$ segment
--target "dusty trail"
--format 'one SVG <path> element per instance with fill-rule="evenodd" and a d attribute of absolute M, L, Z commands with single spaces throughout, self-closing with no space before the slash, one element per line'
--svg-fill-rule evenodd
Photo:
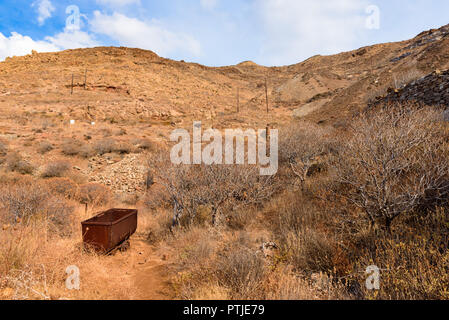
<path fill-rule="evenodd" d="M 120 261 L 120 264 L 126 266 L 126 273 L 131 280 L 132 284 L 132 291 L 130 299 L 137 300 L 168 300 L 173 298 L 169 283 L 170 276 L 169 273 L 169 262 L 163 260 L 153 247 L 147 243 L 143 237 L 139 235 L 135 235 L 130 239 L 131 244 L 130 248 L 124 253 L 117 253 L 113 258 Z"/>

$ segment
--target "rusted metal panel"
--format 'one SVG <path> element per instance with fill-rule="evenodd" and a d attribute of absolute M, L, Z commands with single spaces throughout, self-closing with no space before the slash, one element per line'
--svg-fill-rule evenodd
<path fill-rule="evenodd" d="M 137 228 L 137 219 L 138 211 L 134 209 L 110 209 L 110 210 L 102 212 L 90 219 L 82 222 L 82 228 L 83 242 L 98 251 L 108 253 L 122 243 L 130 238 L 131 235 L 134 234 Z"/>

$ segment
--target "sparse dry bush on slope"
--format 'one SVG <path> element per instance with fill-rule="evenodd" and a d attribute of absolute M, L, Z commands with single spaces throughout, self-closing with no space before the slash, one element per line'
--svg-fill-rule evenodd
<path fill-rule="evenodd" d="M 19 223 L 27 225 L 37 220 L 48 220 L 49 224 L 49 230 L 62 235 L 68 235 L 71 231 L 72 226 L 70 223 L 70 219 L 75 209 L 67 204 L 65 200 L 51 195 L 45 185 L 37 182 L 28 183 L 22 182 L 12 185 L 6 185 L 1 187 L 0 192 L 0 209 L 3 214 L 1 219 L 8 223 Z"/>
<path fill-rule="evenodd" d="M 51 162 L 47 164 L 42 173 L 42 177 L 45 178 L 49 178 L 62 177 L 70 170 L 71 166 L 70 162 L 61 160 L 53 162 Z"/>
<path fill-rule="evenodd" d="M 447 200 L 449 193 L 449 173 L 448 142 L 441 111 L 428 108 L 420 108 L 416 106 L 402 106 L 396 105 L 374 110 L 365 114 L 352 126 L 353 138 L 348 141 L 338 157 L 336 164 L 339 180 L 345 187 L 344 196 L 352 203 L 363 210 L 372 225 L 380 223 L 388 229 L 396 218 L 402 214 L 412 212 L 416 209 L 435 206 Z"/>
<path fill-rule="evenodd" d="M 295 123 L 286 128 L 281 130 L 281 136 L 279 150 L 280 154 L 279 156 L 280 164 L 288 167 L 294 175 L 299 179 L 301 183 L 304 183 L 308 176 L 314 173 L 314 170 L 319 171 L 323 169 L 320 165 L 320 158 L 330 153 L 334 147 L 331 137 L 332 133 L 331 129 L 322 127 L 305 122 Z"/>
<path fill-rule="evenodd" d="M 89 183 L 80 186 L 78 196 L 80 202 L 94 206 L 100 206 L 105 205 L 109 202 L 110 198 L 110 190 L 103 185 L 95 183 Z"/>
<path fill-rule="evenodd" d="M 116 145 L 116 141 L 114 139 L 110 138 L 107 138 L 100 140 L 95 143 L 94 143 L 93 147 L 97 154 L 102 155 L 107 154 L 105 153 L 110 153 L 114 152 L 114 149 Z"/>
<path fill-rule="evenodd" d="M 49 142 L 47 141 L 43 141 L 38 144 L 37 151 L 42 154 L 45 154 L 53 150 L 54 149 L 53 145 Z"/>
<path fill-rule="evenodd" d="M 69 156 L 74 156 L 79 154 L 82 146 L 82 144 L 81 142 L 74 139 L 70 139 L 65 141 L 64 141 L 61 146 L 63 154 Z"/>
<path fill-rule="evenodd" d="M 16 152 L 7 155 L 6 160 L 6 165 L 8 170 L 10 171 L 19 173 L 24 175 L 27 174 L 31 174 L 33 173 L 35 169 L 28 161 L 24 160 L 20 154 Z"/>
<path fill-rule="evenodd" d="M 226 220 L 227 215 L 232 214 L 232 210 L 238 210 L 245 206 L 259 204 L 268 199 L 276 192 L 278 186 L 276 178 L 272 176 L 260 176 L 258 168 L 254 166 L 224 165 L 217 166 L 195 165 L 173 165 L 165 155 L 161 156 L 157 155 L 149 159 L 149 166 L 155 178 L 156 184 L 162 185 L 168 194 L 174 210 L 173 219 L 173 224 L 178 225 L 182 221 L 187 224 L 194 222 L 198 217 L 198 208 L 210 207 L 210 221 L 212 225 Z"/>

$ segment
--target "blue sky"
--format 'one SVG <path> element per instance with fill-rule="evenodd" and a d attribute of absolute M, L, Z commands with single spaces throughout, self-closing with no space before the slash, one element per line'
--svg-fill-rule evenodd
<path fill-rule="evenodd" d="M 251 0 L 54 0 L 20 0 L 10 1 L 0 0 L 0 61 L 8 56 L 29 54 L 32 50 L 42 52 L 103 45 L 136 47 L 151 50 L 164 57 L 196 62 L 211 66 L 230 65 L 249 60 L 265 65 L 285 65 L 299 62 L 317 54 L 332 54 L 382 42 L 398 41 L 408 39 L 427 29 L 436 28 L 449 23 L 449 1 L 445 0 Z M 75 12 L 72 8 L 78 8 L 80 13 L 79 24 Z"/>

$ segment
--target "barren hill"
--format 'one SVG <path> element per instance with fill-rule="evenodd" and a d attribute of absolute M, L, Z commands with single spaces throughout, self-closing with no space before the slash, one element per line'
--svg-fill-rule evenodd
<path fill-rule="evenodd" d="M 366 102 L 367 96 L 374 95 L 397 82 L 413 80 L 408 78 L 423 76 L 438 69 L 447 69 L 449 61 L 449 25 L 437 30 L 427 31 L 408 41 L 376 45 L 332 56 L 316 56 L 298 64 L 284 67 L 263 67 L 249 61 L 233 66 L 212 68 L 192 63 L 180 62 L 162 58 L 149 51 L 125 48 L 102 48 L 71 50 L 58 53 L 35 54 L 10 59 L 0 64 L 0 104 L 3 111 L 13 107 L 19 114 L 25 111 L 34 112 L 60 113 L 66 119 L 124 122 L 161 120 L 178 123 L 191 118 L 198 120 L 210 118 L 216 119 L 216 125 L 228 126 L 236 123 L 250 125 L 265 121 L 280 122 L 289 118 L 292 110 L 297 109 L 297 114 L 319 121 L 332 121 L 348 115 Z M 271 112 L 269 118 L 259 111 L 265 109 L 265 80 L 267 76 L 268 80 Z M 240 114 L 236 114 L 237 87 L 240 91 Z M 74 74 L 74 94 L 70 95 L 72 74 Z M 84 89 L 84 80 L 86 69 L 87 73 L 86 91 Z"/>
<path fill-rule="evenodd" d="M 157 143 L 165 143 L 174 128 L 192 128 L 192 120 L 203 121 L 203 127 L 227 128 L 232 127 L 264 128 L 268 122 L 276 128 L 295 118 L 342 127 L 351 116 L 377 97 L 400 88 L 435 71 L 449 69 L 449 25 L 436 30 L 427 31 L 410 40 L 376 45 L 331 56 L 316 56 L 295 65 L 276 67 L 264 67 L 248 60 L 234 66 L 210 67 L 162 58 L 152 52 L 139 49 L 107 47 L 71 50 L 55 53 L 35 53 L 22 57 L 9 58 L 0 64 L 0 139 L 10 150 L 17 151 L 40 170 L 48 161 L 60 159 L 63 154 L 62 145 L 68 139 L 90 144 L 113 135 L 117 143 L 136 145 L 142 139 L 149 139 Z M 86 159 L 70 160 L 84 177 L 131 193 L 142 188 L 143 167 L 131 170 L 115 163 L 144 163 L 144 158 L 123 155 L 133 150 L 122 146 L 119 157 L 106 153 L 107 156 L 89 157 L 89 153 L 83 152 Z M 36 154 L 36 146 L 45 142 L 52 144 L 55 149 L 44 155 Z M 123 177 L 122 171 L 140 173 L 134 177 Z M 266 81 L 268 85 L 269 113 L 266 112 Z M 76 120 L 76 125 L 70 125 L 69 120 Z"/>

